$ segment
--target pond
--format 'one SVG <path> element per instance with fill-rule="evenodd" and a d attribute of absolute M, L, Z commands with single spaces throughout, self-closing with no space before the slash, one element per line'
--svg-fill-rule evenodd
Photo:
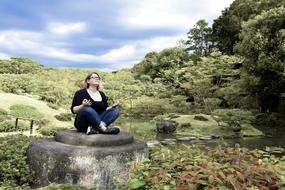
<path fill-rule="evenodd" d="M 203 140 L 197 140 L 179 141 L 179 137 L 174 134 L 157 134 L 155 130 L 155 123 L 152 123 L 148 120 L 136 120 L 128 118 L 123 118 L 118 120 L 117 124 L 121 126 L 123 130 L 132 133 L 136 139 L 142 140 L 147 142 L 152 141 L 157 141 L 162 142 L 160 141 L 175 139 L 176 144 L 193 144 L 201 146 L 215 146 L 219 141 L 219 139 Z M 249 137 L 229 139 L 224 139 L 225 143 L 230 146 L 234 146 L 237 142 L 242 147 L 250 149 L 264 149 L 267 147 L 279 147 L 285 149 L 285 133 L 283 129 L 278 130 L 274 129 L 276 130 L 271 130 L 270 136 L 256 137 Z"/>

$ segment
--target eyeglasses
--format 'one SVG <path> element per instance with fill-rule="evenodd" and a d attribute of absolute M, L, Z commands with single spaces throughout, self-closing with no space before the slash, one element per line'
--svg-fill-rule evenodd
<path fill-rule="evenodd" d="M 89 78 L 92 79 L 100 80 L 100 77 L 92 76 Z"/>

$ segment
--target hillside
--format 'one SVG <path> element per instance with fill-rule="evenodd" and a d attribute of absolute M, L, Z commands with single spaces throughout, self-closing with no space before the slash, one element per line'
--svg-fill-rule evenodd
<path fill-rule="evenodd" d="M 61 108 L 57 110 L 51 108 L 47 106 L 47 103 L 36 99 L 32 97 L 28 97 L 26 96 L 9 93 L 0 92 L 0 96 L 1 108 L 9 112 L 10 105 L 11 106 L 17 104 L 25 105 L 30 106 L 36 107 L 38 111 L 44 115 L 43 120 L 48 120 L 49 122 L 49 126 L 60 127 L 72 127 L 72 122 L 68 122 L 58 121 L 54 116 L 60 113 L 68 113 L 69 111 L 62 108 Z"/>

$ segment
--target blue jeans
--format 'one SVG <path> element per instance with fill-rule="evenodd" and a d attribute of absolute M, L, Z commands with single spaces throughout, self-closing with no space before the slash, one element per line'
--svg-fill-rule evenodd
<path fill-rule="evenodd" d="M 103 121 L 106 125 L 107 126 L 114 122 L 118 117 L 119 115 L 119 110 L 117 107 L 107 110 L 100 114 L 99 114 L 92 108 L 88 106 L 84 106 L 79 112 L 76 117 L 75 124 L 76 129 L 81 132 L 86 132 L 88 126 L 92 126 L 93 128 L 98 129 L 99 127 L 100 122 Z"/>

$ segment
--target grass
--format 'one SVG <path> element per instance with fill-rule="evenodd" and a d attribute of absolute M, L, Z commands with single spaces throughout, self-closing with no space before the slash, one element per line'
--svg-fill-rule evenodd
<path fill-rule="evenodd" d="M 0 96 L 1 108 L 5 110 L 10 113 L 10 108 L 12 105 L 16 105 L 16 104 L 25 106 L 29 106 L 33 107 L 37 109 L 39 113 L 43 114 L 42 120 L 50 121 L 49 122 L 49 126 L 59 127 L 64 128 L 69 128 L 73 126 L 73 122 L 71 121 L 67 122 L 59 121 L 53 116 L 60 114 L 61 113 L 68 113 L 71 111 L 61 108 L 60 108 L 56 110 L 49 107 L 46 102 L 41 101 L 30 97 L 8 93 L 0 92 Z"/>

